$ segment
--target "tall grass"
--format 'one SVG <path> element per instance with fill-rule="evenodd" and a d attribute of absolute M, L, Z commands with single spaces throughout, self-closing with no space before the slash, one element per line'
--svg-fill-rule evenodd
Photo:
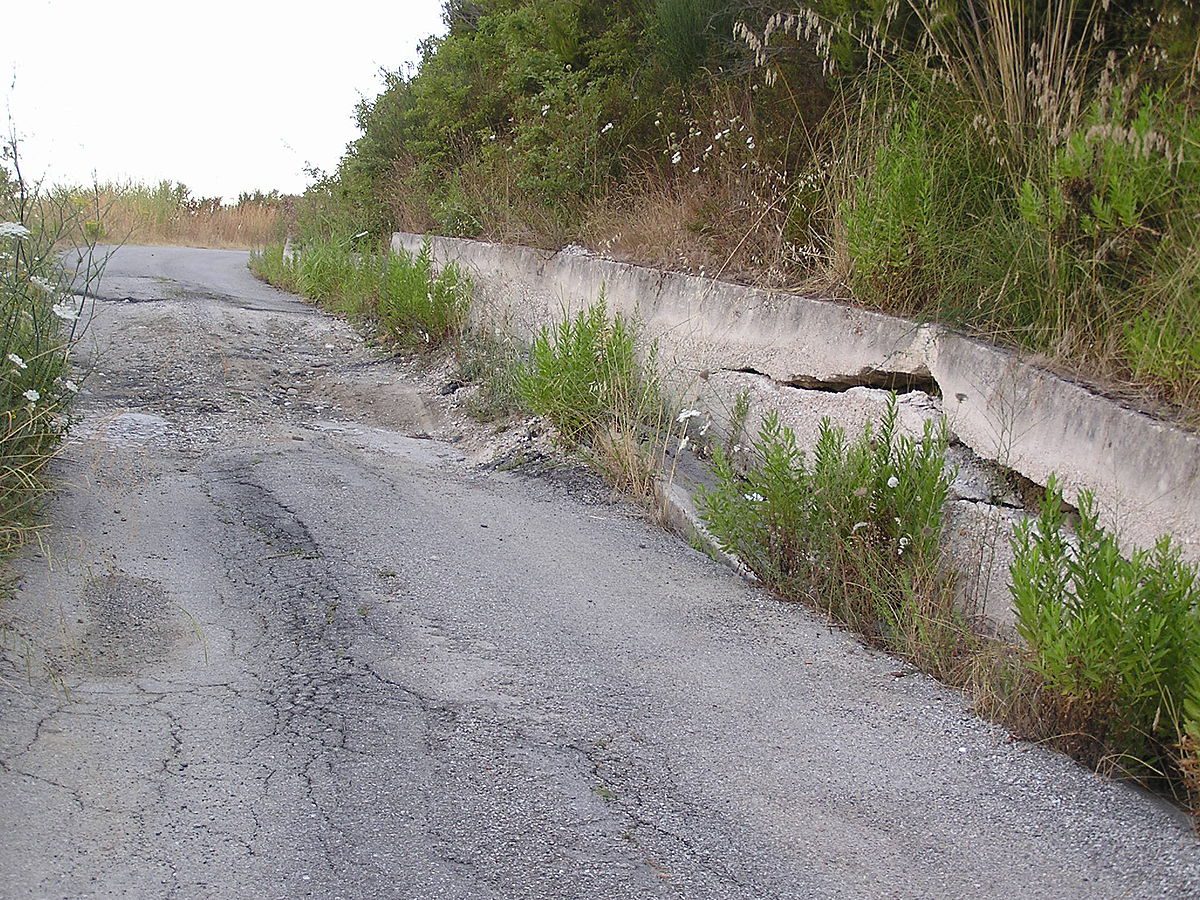
<path fill-rule="evenodd" d="M 88 188 L 63 188 L 56 192 L 59 199 L 74 206 L 80 215 L 84 238 L 111 243 L 162 244 L 212 248 L 252 249 L 283 241 L 289 200 L 275 193 L 242 195 L 236 203 L 225 204 L 221 198 L 194 197 L 185 185 L 163 181 L 155 185 L 135 183 L 107 183 Z"/>
<path fill-rule="evenodd" d="M 1032 5 L 1019 0 L 985 0 L 964 14 L 930 0 L 904 0 L 894 17 L 849 32 L 866 51 L 866 68 L 848 81 L 832 128 L 831 165 L 821 168 L 831 279 L 864 304 L 962 325 L 986 336 L 1027 349 L 1092 377 L 1139 386 L 1195 415 L 1200 403 L 1200 127 L 1194 69 L 1168 62 L 1163 33 L 1172 26 L 1164 6 L 1160 20 L 1123 20 L 1101 0 L 1074 0 Z M 779 31 L 824 30 L 824 47 L 836 46 L 839 24 L 810 14 L 776 22 Z M 1192 45 L 1180 48 L 1184 62 L 1200 50 L 1196 30 L 1184 30 Z"/>
<path fill-rule="evenodd" d="M 825 420 L 810 459 L 798 446 L 793 432 L 781 424 L 777 414 L 768 415 L 745 461 L 734 457 L 718 446 L 714 451 L 715 488 L 701 492 L 700 510 L 712 534 L 766 583 L 786 596 L 804 599 L 880 645 L 904 655 L 943 677 L 957 666 L 971 635 L 967 620 L 954 606 L 952 585 L 940 567 L 942 516 L 952 475 L 945 466 L 946 430 L 930 423 L 919 440 L 897 432 L 898 410 L 893 397 L 881 422 L 852 438 Z"/>
<path fill-rule="evenodd" d="M 653 495 L 655 478 L 662 469 L 672 426 L 657 370 L 655 347 L 650 348 L 644 360 L 638 353 L 636 328 L 620 316 L 610 316 L 603 299 L 552 327 L 544 327 L 535 338 L 526 364 L 517 370 L 516 389 L 525 407 L 551 421 L 566 447 L 583 450 L 616 488 L 645 501 Z"/>

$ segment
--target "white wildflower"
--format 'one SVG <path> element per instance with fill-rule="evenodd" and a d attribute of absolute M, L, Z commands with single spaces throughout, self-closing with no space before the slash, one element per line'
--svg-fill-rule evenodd
<path fill-rule="evenodd" d="M 744 494 L 745 499 L 752 502 L 760 503 L 765 501 L 765 497 L 761 494 L 757 492 L 752 492 Z"/>
<path fill-rule="evenodd" d="M 862 529 L 868 527 L 868 523 L 865 521 L 861 521 L 854 524 L 852 528 L 852 534 L 857 532 Z"/>
<path fill-rule="evenodd" d="M 31 388 L 23 392 L 23 396 L 31 405 L 37 402 L 41 397 L 40 393 L 35 389 Z"/>
<path fill-rule="evenodd" d="M 679 442 L 677 449 L 680 453 L 687 449 L 690 443 L 689 438 L 685 435 Z"/>
<path fill-rule="evenodd" d="M 20 356 L 15 353 L 9 353 L 7 359 L 11 362 L 19 369 L 23 370 L 27 368 L 27 364 Z"/>
<path fill-rule="evenodd" d="M 30 280 L 33 285 L 45 293 L 53 293 L 55 290 L 55 286 L 48 281 L 38 276 L 32 276 Z"/>
<path fill-rule="evenodd" d="M 544 118 L 546 116 L 551 108 L 549 104 L 541 106 L 541 114 Z"/>
<path fill-rule="evenodd" d="M 699 166 L 692 168 L 692 174 L 696 174 L 700 172 L 700 168 Z"/>
<path fill-rule="evenodd" d="M 78 314 L 72 305 L 66 301 L 62 301 L 52 307 L 52 311 L 55 316 L 64 321 L 74 321 L 79 318 Z"/>
<path fill-rule="evenodd" d="M 907 535 L 900 537 L 898 544 L 898 556 L 902 556 L 912 541 L 910 539 Z"/>
<path fill-rule="evenodd" d="M 605 134 L 609 131 L 613 129 L 614 125 L 613 122 L 610 121 L 602 128 L 600 133 Z"/>
<path fill-rule="evenodd" d="M 692 418 L 699 417 L 701 414 L 699 410 L 695 409 L 684 409 L 677 418 L 677 422 L 684 423 Z"/>
<path fill-rule="evenodd" d="M 680 151 L 676 151 L 671 158 L 671 164 L 676 165 L 681 161 L 682 155 Z"/>
<path fill-rule="evenodd" d="M 895 489 L 899 484 L 899 479 L 894 475 L 890 476 L 887 482 L 887 487 L 891 489 Z"/>
<path fill-rule="evenodd" d="M 14 222 L 0 222 L 0 238 L 10 237 L 19 240 L 29 237 L 31 233 L 29 229 L 20 223 Z"/>
<path fill-rule="evenodd" d="M 708 431 L 712 424 L 712 420 L 708 418 L 702 426 L 699 431 L 699 435 L 702 437 L 706 435 Z"/>

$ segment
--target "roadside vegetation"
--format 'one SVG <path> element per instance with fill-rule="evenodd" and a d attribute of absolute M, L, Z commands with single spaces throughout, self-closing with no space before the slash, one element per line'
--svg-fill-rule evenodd
<path fill-rule="evenodd" d="M 518 346 L 502 329 L 468 325 L 467 299 L 438 303 L 440 277 L 464 285 L 457 270 L 434 273 L 427 251 L 389 263 L 374 251 L 393 229 L 559 246 L 575 241 L 612 255 L 754 282 L 817 289 L 857 304 L 952 325 L 1020 349 L 1195 423 L 1200 415 L 1200 21 L 1190 2 L 980 0 L 950 7 L 927 0 L 885 5 L 821 0 L 802 7 L 777 0 L 565 0 L 449 0 L 446 35 L 426 42 L 418 68 L 391 76 L 381 94 L 356 109 L 362 133 L 334 172 L 320 177 L 295 205 L 293 258 L 276 245 L 253 260 L 259 275 L 373 327 L 391 344 L 451 347 L 485 399 L 480 417 L 524 410 L 546 417 L 563 445 L 584 454 L 622 490 L 647 500 L 691 440 L 691 410 L 676 411 L 633 324 L 610 315 L 602 300 Z M 969 693 L 980 710 L 1024 737 L 1055 746 L 1098 769 L 1200 802 L 1200 577 L 1165 536 L 1155 550 L 1124 555 L 1086 497 L 1070 512 L 1052 482 L 1038 514 L 1015 534 L 1012 586 L 1020 644 L 990 634 L 960 608 L 940 544 L 948 486 L 945 427 L 930 426 L 919 438 L 900 434 L 894 404 L 882 421 L 854 436 L 825 423 L 810 455 L 773 416 L 749 447 L 710 443 L 716 485 L 701 496 L 702 515 L 716 540 L 780 595 L 804 601 L 879 646 Z M 389 302 L 410 310 L 386 323 Z"/>
<path fill-rule="evenodd" d="M 38 505 L 50 486 L 47 468 L 69 424 L 69 408 L 79 386 L 72 373 L 70 349 L 81 335 L 80 316 L 87 298 L 92 259 L 89 248 L 83 248 L 80 272 L 63 272 L 59 253 L 81 222 L 76 210 L 30 185 L 22 178 L 17 145 L 8 143 L 0 160 L 0 411 L 0 563 L 38 533 Z"/>
<path fill-rule="evenodd" d="M 1200 199 L 1197 11 L 1191 0 L 1061 1 L 978 0 L 949 7 L 931 0 L 886 4 L 821 0 L 803 4 L 774 0 L 449 0 L 446 35 L 426 42 L 418 68 L 390 75 L 382 92 L 355 110 L 362 132 L 334 172 L 317 180 L 297 206 L 298 230 L 386 233 L 394 228 L 558 246 L 579 241 L 605 253 L 727 277 L 817 289 L 869 307 L 957 325 L 1153 402 L 1163 400 L 1194 422 L 1200 405 Z"/>
<path fill-rule="evenodd" d="M 195 197 L 186 185 L 164 181 L 154 185 L 134 183 L 108 183 L 87 187 L 57 187 L 52 194 L 56 202 L 71 209 L 78 240 L 113 244 L 162 244 L 209 248 L 254 249 L 283 241 L 291 199 L 276 192 L 242 194 L 234 203 L 225 203 L 221 197 Z"/>
<path fill-rule="evenodd" d="M 373 331 L 379 341 L 402 350 L 421 351 L 443 347 L 458 338 L 466 323 L 470 297 L 470 284 L 454 265 L 434 273 L 428 247 L 415 257 L 405 253 L 392 253 L 354 245 L 354 238 L 318 241 L 289 254 L 279 243 L 251 255 L 250 268 L 256 275 L 275 286 L 313 299 L 327 309 Z"/>
<path fill-rule="evenodd" d="M 898 434 L 894 399 L 882 421 L 852 439 L 825 421 L 810 458 L 797 447 L 795 435 L 772 414 L 766 418 L 756 441 L 737 459 L 717 446 L 713 465 L 718 485 L 700 496 L 701 515 L 717 541 L 783 597 L 802 600 L 876 644 L 969 694 L 980 712 L 1002 722 L 1027 739 L 1051 744 L 1102 772 L 1138 780 L 1194 804 L 1200 802 L 1200 578 L 1166 536 L 1153 551 L 1123 556 L 1114 535 L 1100 528 L 1093 500 L 1085 493 L 1070 530 L 1061 491 L 1051 482 L 1038 517 L 1025 521 L 1014 537 L 1015 562 L 1010 574 L 1021 645 L 982 630 L 955 601 L 954 576 L 942 557 L 942 515 L 952 474 L 945 468 L 946 428 L 929 425 L 920 439 Z"/>

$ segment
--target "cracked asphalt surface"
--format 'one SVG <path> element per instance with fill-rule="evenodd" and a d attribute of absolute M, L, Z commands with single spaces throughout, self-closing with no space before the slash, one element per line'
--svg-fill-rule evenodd
<path fill-rule="evenodd" d="M 2 612 L 8 625 L 0 687 L 0 897 L 17 898 L 1183 897 L 1200 895 L 1200 846 L 1186 818 L 1160 800 L 1097 776 L 973 717 L 960 696 L 745 583 L 582 477 L 547 478 L 486 468 L 469 449 L 471 428 L 438 405 L 438 384 L 368 348 L 349 326 L 252 279 L 239 252 L 125 247 L 111 259 L 86 344 L 93 365 L 58 472 L 65 485 L 49 511 L 45 550 L 18 560 L 19 592 Z"/>

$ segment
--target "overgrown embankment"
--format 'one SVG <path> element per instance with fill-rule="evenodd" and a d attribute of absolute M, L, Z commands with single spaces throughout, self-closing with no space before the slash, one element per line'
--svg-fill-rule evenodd
<path fill-rule="evenodd" d="M 951 7 L 925 0 L 891 4 L 716 0 L 658 0 L 654 3 L 522 0 L 514 3 L 447 3 L 448 33 L 427 43 L 418 69 L 391 76 L 383 92 L 356 110 L 362 131 L 334 173 L 313 185 L 298 206 L 298 228 L 307 235 L 330 227 L 488 237 L 552 247 L 577 241 L 620 257 L 755 281 L 806 285 L 870 307 L 955 324 L 1151 402 L 1162 399 L 1194 422 L 1200 405 L 1200 122 L 1197 116 L 1198 13 L 1188 0 L 1145 2 L 977 0 Z"/>

